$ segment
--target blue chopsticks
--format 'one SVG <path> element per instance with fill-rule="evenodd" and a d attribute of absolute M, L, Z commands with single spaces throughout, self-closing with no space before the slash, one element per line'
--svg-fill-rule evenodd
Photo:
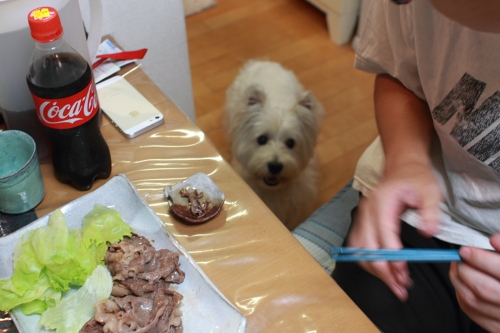
<path fill-rule="evenodd" d="M 419 262 L 440 262 L 461 261 L 461 260 L 458 250 L 450 249 L 401 249 L 397 250 L 385 249 L 369 249 L 359 248 L 337 247 L 331 247 L 332 259 L 336 261 L 385 261 L 396 261 Z"/>

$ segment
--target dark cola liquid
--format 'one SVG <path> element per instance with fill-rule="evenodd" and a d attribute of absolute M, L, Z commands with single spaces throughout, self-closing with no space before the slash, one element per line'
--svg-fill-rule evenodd
<path fill-rule="evenodd" d="M 111 172 L 111 161 L 109 149 L 99 129 L 99 118 L 101 111 L 99 110 L 89 121 L 82 125 L 74 128 L 61 130 L 44 127 L 51 141 L 53 153 L 52 159 L 55 173 L 58 180 L 64 183 L 70 183 L 79 190 L 89 190 L 96 178 L 108 178 Z M 84 89 L 92 78 L 91 68 L 82 57 L 72 54 L 60 54 L 51 61 L 46 58 L 31 65 L 27 79 L 28 85 L 31 92 L 39 97 L 55 99 L 70 96 Z M 63 85 L 57 86 L 62 81 Z"/>

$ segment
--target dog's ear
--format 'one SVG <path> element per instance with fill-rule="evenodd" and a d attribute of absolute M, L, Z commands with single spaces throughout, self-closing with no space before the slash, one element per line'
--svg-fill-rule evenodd
<path fill-rule="evenodd" d="M 261 105 L 264 103 L 265 99 L 265 95 L 259 86 L 253 85 L 249 88 L 249 90 L 247 102 L 247 106 Z"/>
<path fill-rule="evenodd" d="M 299 105 L 300 105 L 310 110 L 312 110 L 315 102 L 315 99 L 312 93 L 308 91 L 304 93 L 303 94 L 301 101 L 300 99 Z"/>
<path fill-rule="evenodd" d="M 316 98 L 313 93 L 309 91 L 306 91 L 302 93 L 302 97 L 299 103 L 300 106 L 306 108 L 306 109 L 311 111 L 315 118 L 319 125 L 324 116 L 324 110 L 322 105 L 320 101 L 316 99 Z"/>

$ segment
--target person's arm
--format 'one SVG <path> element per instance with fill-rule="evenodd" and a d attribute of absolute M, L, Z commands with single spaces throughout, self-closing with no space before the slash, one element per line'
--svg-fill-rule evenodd
<path fill-rule="evenodd" d="M 432 137 L 434 132 L 431 114 L 427 103 L 419 98 L 413 93 L 407 89 L 396 79 L 388 75 L 383 74 L 377 76 L 375 86 L 375 106 L 377 123 L 382 142 L 384 148 L 385 158 L 384 178 L 390 178 L 402 172 L 404 176 L 418 166 L 430 171 L 432 167 L 430 155 Z M 426 195 L 420 198 L 409 198 L 404 202 L 407 206 L 402 208 L 418 208 L 423 222 L 421 231 L 430 236 L 436 233 L 439 222 L 439 203 L 442 199 L 440 191 L 433 187 L 427 191 Z"/>
<path fill-rule="evenodd" d="M 432 171 L 430 154 L 433 131 L 432 119 L 427 104 L 406 88 L 396 79 L 388 75 L 378 75 L 375 82 L 375 108 L 377 122 L 384 149 L 386 161 L 383 174 L 383 180 L 369 196 L 361 198 L 356 219 L 347 240 L 348 246 L 374 248 L 401 248 L 400 231 L 400 215 L 408 208 L 417 209 L 422 219 L 421 231 L 425 235 L 433 235 L 437 230 L 439 222 L 439 204 L 442 200 L 440 189 Z M 406 263 L 371 262 L 361 264 L 364 268 L 384 281 L 401 300 L 407 299 L 407 288 L 411 283 Z"/>

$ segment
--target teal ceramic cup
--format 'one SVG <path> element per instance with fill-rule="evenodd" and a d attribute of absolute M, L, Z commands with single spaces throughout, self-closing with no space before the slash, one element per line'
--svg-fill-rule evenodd
<path fill-rule="evenodd" d="M 9 214 L 18 214 L 23 213 L 37 206 L 42 200 L 45 194 L 45 190 L 43 182 L 36 150 L 36 144 L 32 137 L 24 132 L 15 130 L 9 130 L 5 131 L 0 131 L 0 211 Z"/>

